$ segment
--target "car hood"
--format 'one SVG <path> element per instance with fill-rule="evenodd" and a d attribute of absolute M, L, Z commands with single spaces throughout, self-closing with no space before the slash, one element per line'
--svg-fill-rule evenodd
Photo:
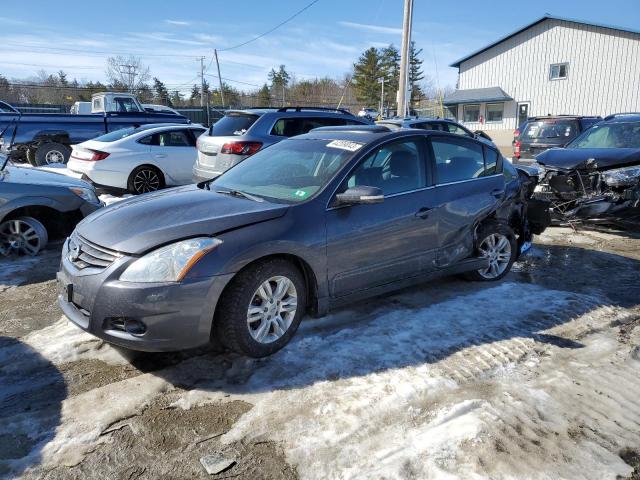
<path fill-rule="evenodd" d="M 101 246 L 121 252 L 132 254 L 141 254 L 155 247 L 185 238 L 201 235 L 213 235 L 232 229 L 282 216 L 289 207 L 286 205 L 254 201 L 217 193 L 192 185 L 142 195 L 118 202 L 100 210 L 89 216 L 77 226 L 76 231 L 84 238 Z"/>
<path fill-rule="evenodd" d="M 592 148 L 588 149 L 576 148 L 569 148 L 563 149 L 556 148 L 546 151 L 536 156 L 536 161 L 540 164 L 546 167 L 569 170 L 584 167 L 586 162 L 591 159 L 595 159 L 595 168 L 598 170 L 603 170 L 622 167 L 628 165 L 632 165 L 640 162 L 640 149 L 626 148 Z"/>
<path fill-rule="evenodd" d="M 34 168 L 20 167 L 7 165 L 4 172 L 8 174 L 4 177 L 5 181 L 13 183 L 29 184 L 34 185 L 43 185 L 65 187 L 71 187 L 94 188 L 86 182 L 63 174 L 46 171 Z"/>

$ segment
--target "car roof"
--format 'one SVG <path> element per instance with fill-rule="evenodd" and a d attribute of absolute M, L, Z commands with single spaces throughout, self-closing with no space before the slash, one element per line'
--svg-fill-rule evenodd
<path fill-rule="evenodd" d="M 636 122 L 640 121 L 640 112 L 630 112 L 628 113 L 619 113 L 610 115 L 605 117 L 604 121 L 607 122 L 617 123 L 624 122 Z"/>
<path fill-rule="evenodd" d="M 225 115 L 232 113 L 239 114 L 256 115 L 260 116 L 268 114 L 274 114 L 278 116 L 295 117 L 343 117 L 356 118 L 352 113 L 345 110 L 319 107 L 283 107 L 279 108 L 261 107 L 259 108 L 239 109 L 229 110 L 225 112 Z"/>
<path fill-rule="evenodd" d="M 417 123 L 426 122 L 428 121 L 435 122 L 458 123 L 454 120 L 446 118 L 424 117 L 406 117 L 404 118 L 397 118 L 385 119 L 375 123 L 380 124 L 386 124 L 384 123 L 399 125 Z"/>
<path fill-rule="evenodd" d="M 309 133 L 293 137 L 293 139 L 335 140 L 344 140 L 367 144 L 377 140 L 384 140 L 399 137 L 418 135 L 423 136 L 429 136 L 433 135 L 442 136 L 450 136 L 453 138 L 459 138 L 459 135 L 447 132 L 418 129 L 405 128 L 401 129 L 393 129 L 383 125 L 355 125 L 351 126 L 337 126 L 319 127 L 312 130 Z"/>
<path fill-rule="evenodd" d="M 590 118 L 591 119 L 600 119 L 603 117 L 591 115 L 568 115 L 561 114 L 559 115 L 551 115 L 539 116 L 529 117 L 526 121 L 541 121 L 549 119 L 549 120 L 568 119 L 566 120 Z"/>
<path fill-rule="evenodd" d="M 141 131 L 145 131 L 153 129 L 170 128 L 180 127 L 183 128 L 190 128 L 194 127 L 201 128 L 206 128 L 199 124 L 170 123 L 153 123 L 151 124 L 146 124 L 136 127 L 136 130 Z"/>

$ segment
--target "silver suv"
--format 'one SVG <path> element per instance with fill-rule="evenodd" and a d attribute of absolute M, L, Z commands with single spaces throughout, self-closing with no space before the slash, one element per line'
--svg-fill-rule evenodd
<path fill-rule="evenodd" d="M 286 138 L 307 133 L 315 127 L 368 124 L 365 120 L 359 119 L 346 110 L 305 107 L 285 107 L 281 108 L 261 108 L 229 111 L 206 132 L 199 137 L 197 143 L 198 157 L 193 169 L 193 180 L 197 182 L 213 179 L 254 153 Z"/>

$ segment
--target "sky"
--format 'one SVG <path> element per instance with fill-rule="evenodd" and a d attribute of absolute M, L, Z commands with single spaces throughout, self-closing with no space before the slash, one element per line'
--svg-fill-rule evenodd
<path fill-rule="evenodd" d="M 215 0 L 202 1 L 194 0 L 185 4 L 145 0 L 113 0 L 95 7 L 85 0 L 24 0 L 5 2 L 0 13 L 0 75 L 18 79 L 33 77 L 42 69 L 52 73 L 62 69 L 72 78 L 105 81 L 106 57 L 121 54 L 139 56 L 150 69 L 151 75 L 160 78 L 170 89 L 189 90 L 191 85 L 199 82 L 199 56 L 205 56 L 207 80 L 214 85 L 217 81 L 215 66 L 212 62 L 214 48 L 218 48 L 222 76 L 231 85 L 241 90 L 253 90 L 264 83 L 271 68 L 283 64 L 299 80 L 317 77 L 341 77 L 350 70 L 360 54 L 370 46 L 400 45 L 403 9 L 403 0 L 320 0 L 288 23 L 269 34 L 242 47 L 225 50 L 271 29 L 307 5 L 312 0 L 246 0 L 234 2 Z M 448 64 L 548 13 L 554 15 L 640 30 L 640 0 L 537 0 L 532 2 L 508 0 L 461 0 L 453 1 L 415 0 L 412 38 L 422 50 L 424 71 L 436 87 L 455 86 L 457 71 Z"/>

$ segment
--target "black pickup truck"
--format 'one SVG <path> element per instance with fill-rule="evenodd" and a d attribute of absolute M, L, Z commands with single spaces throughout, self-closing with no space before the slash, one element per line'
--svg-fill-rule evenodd
<path fill-rule="evenodd" d="M 9 153 L 13 161 L 27 161 L 35 166 L 68 162 L 71 150 L 70 146 L 112 131 L 136 125 L 159 123 L 190 123 L 186 117 L 172 113 L 146 111 L 133 94 L 106 92 L 92 95 L 92 113 L 83 115 L 50 113 L 42 114 L 25 114 L 3 108 L 0 112 L 0 148 L 7 147 L 11 143 Z"/>

